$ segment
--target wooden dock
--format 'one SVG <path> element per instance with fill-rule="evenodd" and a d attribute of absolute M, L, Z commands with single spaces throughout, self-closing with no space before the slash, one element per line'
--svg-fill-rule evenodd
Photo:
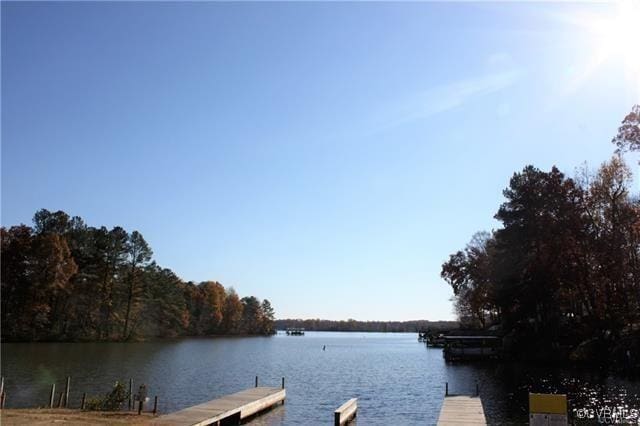
<path fill-rule="evenodd" d="M 216 424 L 239 424 L 242 420 L 284 401 L 286 396 L 286 389 L 267 387 L 256 387 L 226 396 L 159 417 L 151 423 L 155 425 L 198 426 Z"/>
<path fill-rule="evenodd" d="M 339 407 L 334 413 L 334 426 L 342 426 L 347 424 L 356 417 L 357 413 L 357 398 L 352 398 Z"/>
<path fill-rule="evenodd" d="M 439 426 L 487 425 L 480 397 L 476 396 L 464 396 L 459 395 L 455 396 L 445 396 L 437 424 Z"/>

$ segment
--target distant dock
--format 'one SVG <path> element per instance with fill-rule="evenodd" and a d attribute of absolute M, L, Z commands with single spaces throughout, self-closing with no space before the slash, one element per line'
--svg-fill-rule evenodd
<path fill-rule="evenodd" d="M 287 328 L 286 330 L 286 334 L 289 335 L 295 335 L 300 336 L 305 334 L 305 329 L 303 328 Z"/>
<path fill-rule="evenodd" d="M 158 417 L 151 424 L 156 425 L 195 426 L 207 425 L 238 424 L 245 419 L 285 401 L 286 393 L 285 388 L 255 387 L 181 410 L 176 412 Z"/>

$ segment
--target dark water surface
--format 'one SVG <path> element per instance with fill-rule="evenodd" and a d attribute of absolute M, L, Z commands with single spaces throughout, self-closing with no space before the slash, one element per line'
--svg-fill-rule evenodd
<path fill-rule="evenodd" d="M 430 425 L 436 422 L 444 395 L 445 381 L 452 393 L 473 394 L 478 381 L 487 419 L 493 424 L 527 424 L 527 392 L 568 392 L 572 408 L 625 407 L 629 410 L 640 409 L 640 383 L 603 375 L 596 372 L 525 368 L 515 365 L 477 364 L 448 364 L 443 361 L 441 350 L 428 348 L 417 342 L 416 334 L 308 332 L 305 336 L 285 336 L 242 338 L 189 339 L 142 343 L 2 343 L 2 374 L 5 378 L 8 408 L 42 406 L 47 403 L 51 384 L 55 382 L 57 390 L 63 390 L 66 375 L 72 376 L 70 404 L 78 407 L 83 392 L 94 395 L 107 393 L 115 381 L 134 378 L 134 388 L 145 382 L 151 397 L 158 395 L 161 412 L 170 412 L 251 387 L 257 374 L 263 386 L 280 386 L 282 376 L 286 377 L 287 402 L 251 423 L 261 425 L 330 425 L 334 409 L 353 396 L 359 398 L 358 425 Z"/>

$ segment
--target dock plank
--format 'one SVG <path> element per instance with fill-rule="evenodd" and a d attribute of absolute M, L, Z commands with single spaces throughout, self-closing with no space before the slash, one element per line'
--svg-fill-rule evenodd
<path fill-rule="evenodd" d="M 443 402 L 438 421 L 438 426 L 452 426 L 475 425 L 487 425 L 480 397 L 464 396 L 446 396 Z"/>
<path fill-rule="evenodd" d="M 256 387 L 210 401 L 199 404 L 176 412 L 161 416 L 156 419 L 151 423 L 154 425 L 166 425 L 187 426 L 208 425 L 230 417 L 237 417 L 241 420 L 270 407 L 285 400 L 286 394 L 285 389 L 266 387 Z"/>

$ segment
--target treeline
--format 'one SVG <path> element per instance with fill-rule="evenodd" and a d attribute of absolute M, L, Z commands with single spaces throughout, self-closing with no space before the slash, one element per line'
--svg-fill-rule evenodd
<path fill-rule="evenodd" d="M 436 331 L 454 329 L 458 327 L 458 323 L 454 321 L 429 321 L 425 320 L 407 321 L 358 321 L 353 319 L 337 321 L 317 319 L 280 319 L 275 321 L 276 328 L 280 330 L 284 330 L 288 328 L 304 328 L 308 331 L 347 331 L 370 332 L 415 332 L 425 330 L 431 330 Z"/>
<path fill-rule="evenodd" d="M 637 193 L 632 193 L 632 173 L 618 153 L 593 173 L 583 170 L 576 179 L 568 177 L 554 167 L 548 172 L 529 166 L 514 174 L 503 194 L 506 199 L 494 216 L 502 225 L 498 230 L 477 233 L 464 249 L 455 253 L 443 264 L 441 275 L 452 287 L 459 320 L 466 326 L 484 328 L 497 324 L 505 336 L 505 342 L 514 356 L 521 358 L 603 361 L 625 368 L 639 368 L 640 354 L 640 202 Z M 640 141 L 640 110 L 637 106 L 626 119 L 615 142 L 621 148 L 640 147 L 628 141 L 630 136 Z"/>
<path fill-rule="evenodd" d="M 240 298 L 233 288 L 225 288 L 219 282 L 208 281 L 200 283 L 184 282 L 169 269 L 160 267 L 152 259 L 152 250 L 138 231 L 128 232 L 122 228 L 90 227 L 79 217 L 71 217 L 63 211 L 52 212 L 41 210 L 35 214 L 32 227 L 21 225 L 1 229 L 1 301 L 2 339 L 17 341 L 56 340 L 131 340 L 156 337 L 197 336 L 225 334 L 253 334 L 268 335 L 274 333 L 274 311 L 268 299 L 261 301 L 253 296 Z"/>

